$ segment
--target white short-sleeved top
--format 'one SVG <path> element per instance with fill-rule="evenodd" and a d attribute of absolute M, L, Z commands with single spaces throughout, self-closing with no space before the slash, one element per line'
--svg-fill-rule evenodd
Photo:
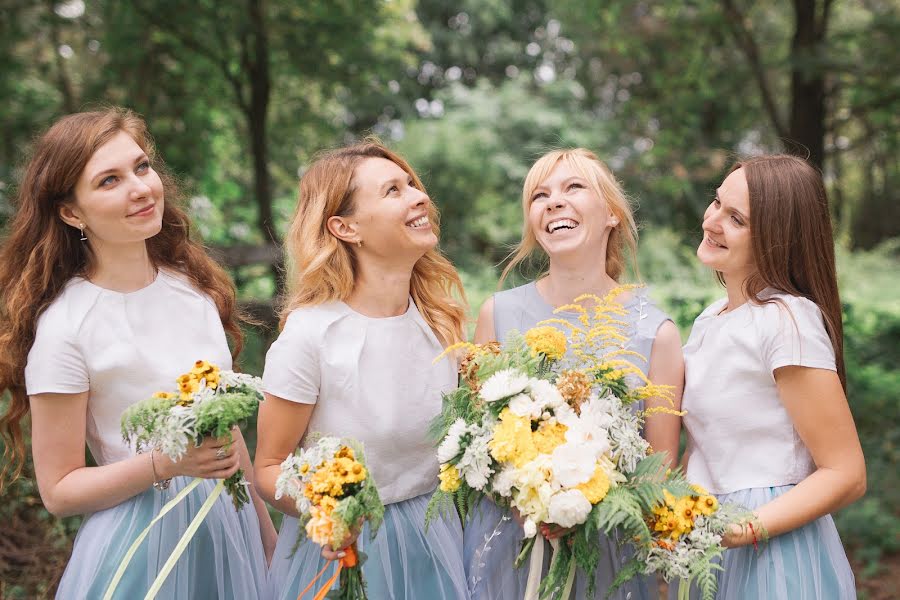
<path fill-rule="evenodd" d="M 715 302 L 696 319 L 684 352 L 686 378 L 682 407 L 688 413 L 682 418 L 687 434 L 687 477 L 718 495 L 744 489 L 797 484 L 817 468 L 779 398 L 774 376 L 775 369 L 792 365 L 836 371 L 835 355 L 820 309 L 809 299 L 767 291 L 764 296 L 781 301 L 756 305 L 750 302 L 720 316 L 727 299 Z"/>
<path fill-rule="evenodd" d="M 121 415 L 127 407 L 150 396 L 156 391 L 174 391 L 178 375 L 190 370 L 196 360 L 203 359 L 214 363 L 223 369 L 230 369 L 232 363 L 224 330 L 216 307 L 210 298 L 198 291 L 180 275 L 161 270 L 152 284 L 135 292 L 121 293 L 99 287 L 80 277 L 72 279 L 38 319 L 35 340 L 29 353 L 25 371 L 27 394 L 88 392 L 86 442 L 96 462 L 102 465 L 128 458 L 135 452 L 121 438 Z"/>
<path fill-rule="evenodd" d="M 367 462 L 385 504 L 398 502 L 429 492 L 436 487 L 438 467 L 435 448 L 427 438 L 428 423 L 441 412 L 441 393 L 451 391 L 457 384 L 457 369 L 448 357 L 433 363 L 443 351 L 443 347 L 410 298 L 408 310 L 398 317 L 371 318 L 358 313 L 342 302 L 299 308 L 290 313 L 283 330 L 267 354 L 263 379 L 266 392 L 289 401 L 316 405 L 301 446 L 305 446 L 311 433 L 353 438 L 363 443 Z"/>

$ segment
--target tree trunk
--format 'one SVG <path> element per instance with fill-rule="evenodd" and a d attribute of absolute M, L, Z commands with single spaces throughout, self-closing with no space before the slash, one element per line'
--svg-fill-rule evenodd
<path fill-rule="evenodd" d="M 808 153 L 809 161 L 821 169 L 823 166 L 825 154 L 824 146 L 826 113 L 825 73 L 821 61 L 823 44 L 826 32 L 829 0 L 825 0 L 821 18 L 817 19 L 817 0 L 793 0 L 796 21 L 794 35 L 791 48 L 791 104 L 788 137 L 786 144 L 791 151 L 799 153 Z"/>

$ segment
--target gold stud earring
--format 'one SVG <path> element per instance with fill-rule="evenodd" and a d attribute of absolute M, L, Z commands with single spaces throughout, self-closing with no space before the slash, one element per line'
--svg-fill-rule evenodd
<path fill-rule="evenodd" d="M 356 245 L 361 248 L 363 244 L 361 240 L 357 240 Z"/>

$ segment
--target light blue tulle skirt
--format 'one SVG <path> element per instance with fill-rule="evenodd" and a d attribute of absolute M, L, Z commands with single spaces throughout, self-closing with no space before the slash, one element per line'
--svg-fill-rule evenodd
<path fill-rule="evenodd" d="M 367 587 L 368 597 L 374 600 L 464 600 L 468 598 L 462 559 L 462 531 L 458 519 L 453 515 L 433 520 L 426 533 L 424 523 L 430 493 L 386 506 L 384 520 L 374 540 L 370 538 L 368 523 L 358 538 L 358 549 L 368 556 L 362 568 Z M 307 540 L 292 554 L 298 538 L 298 519 L 285 516 L 279 535 L 278 541 L 271 565 L 269 578 L 272 598 L 296 600 L 298 595 L 325 565 L 320 546 Z M 324 577 L 330 577 L 333 571 L 329 569 Z"/>
<path fill-rule="evenodd" d="M 464 553 L 468 586 L 473 600 L 522 600 L 526 588 L 528 569 L 527 562 L 517 569 L 513 567 L 524 536 L 520 525 L 491 501 L 484 499 L 475 510 L 466 524 L 464 534 Z M 612 539 L 600 534 L 601 559 L 595 574 L 595 593 L 591 598 L 605 598 L 608 587 L 623 564 L 631 558 L 627 546 L 621 547 Z M 640 600 L 656 598 L 658 594 L 655 577 L 642 577 L 638 576 L 620 588 L 610 597 L 617 600 Z M 587 599 L 587 578 L 580 571 L 576 577 L 573 597 L 582 600 Z M 549 567 L 550 545 L 545 542 L 544 575 Z"/>
<path fill-rule="evenodd" d="M 223 493 L 217 500 L 166 580 L 157 598 L 204 600 L 261 598 L 265 592 L 266 568 L 257 515 L 251 503 L 236 512 L 228 493 Z M 192 480 L 185 477 L 173 478 L 168 490 L 160 492 L 152 488 L 114 507 L 88 515 L 78 532 L 71 557 L 57 591 L 57 599 L 102 598 L 114 574 L 132 543 L 166 503 Z M 143 598 L 191 521 L 215 486 L 216 480 L 205 480 L 179 504 L 154 525 L 129 564 L 115 592 L 114 599 L 127 600 Z"/>
<path fill-rule="evenodd" d="M 826 515 L 802 527 L 772 538 L 766 543 L 760 543 L 758 552 L 750 545 L 726 551 L 723 563 L 724 571 L 719 574 L 717 599 L 746 600 L 763 598 L 774 600 L 843 600 L 856 598 L 855 580 L 832 516 Z M 720 502 L 737 504 L 749 509 L 755 509 L 792 489 L 793 485 L 766 488 L 752 488 L 718 496 Z M 675 598 L 679 582 L 672 581 L 670 585 L 670 598 Z M 700 598 L 696 590 L 692 590 L 691 598 Z"/>

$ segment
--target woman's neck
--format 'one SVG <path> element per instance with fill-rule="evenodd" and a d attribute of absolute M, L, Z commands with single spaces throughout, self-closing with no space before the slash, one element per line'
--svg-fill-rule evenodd
<path fill-rule="evenodd" d="M 595 266 L 583 265 L 579 266 L 569 265 L 561 266 L 551 261 L 550 269 L 548 275 L 537 282 L 538 291 L 545 300 L 555 307 L 570 303 L 577 297 L 583 294 L 591 294 L 602 296 L 619 285 L 604 269 L 599 269 Z"/>
<path fill-rule="evenodd" d="M 356 311 L 366 316 L 377 318 L 382 318 L 402 315 L 408 310 L 412 271 L 414 264 L 409 266 L 380 264 L 374 261 L 364 261 L 359 261 L 359 266 L 353 290 L 346 303 Z"/>
<path fill-rule="evenodd" d="M 89 280 L 97 286 L 118 292 L 127 293 L 139 290 L 151 284 L 156 278 L 157 270 L 149 256 L 145 241 L 140 243 L 113 247 L 96 245 L 93 247 L 94 263 L 88 276 Z"/>
<path fill-rule="evenodd" d="M 747 275 L 727 275 L 723 274 L 723 278 L 725 282 L 726 290 L 728 301 L 726 306 L 721 313 L 729 312 L 743 305 L 748 301 L 748 297 L 746 293 L 746 285 Z"/>

